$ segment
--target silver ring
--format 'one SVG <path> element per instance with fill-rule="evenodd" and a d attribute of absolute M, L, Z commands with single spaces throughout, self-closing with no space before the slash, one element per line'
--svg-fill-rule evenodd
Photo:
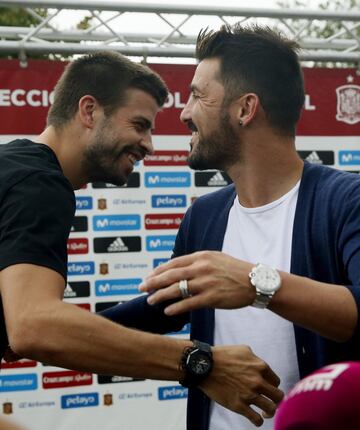
<path fill-rule="evenodd" d="M 191 294 L 188 289 L 188 285 L 187 280 L 180 280 L 179 283 L 179 288 L 181 295 L 183 299 L 191 297 Z"/>

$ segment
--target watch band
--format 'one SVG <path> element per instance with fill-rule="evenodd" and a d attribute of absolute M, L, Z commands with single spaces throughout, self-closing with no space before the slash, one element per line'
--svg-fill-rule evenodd
<path fill-rule="evenodd" d="M 211 346 L 209 344 L 196 340 L 192 340 L 193 346 L 186 347 L 183 352 L 179 365 L 179 369 L 185 372 L 185 376 L 181 379 L 179 381 L 181 385 L 187 388 L 191 388 L 197 386 L 207 377 L 211 370 L 213 361 L 212 356 Z M 197 353 L 202 355 L 202 357 L 208 359 L 208 366 L 205 373 L 198 374 L 193 370 L 189 366 L 189 361 L 192 355 Z"/>
<path fill-rule="evenodd" d="M 258 291 L 256 291 L 256 296 L 254 301 L 251 306 L 261 309 L 267 308 L 267 307 L 272 299 L 274 293 L 270 294 L 264 294 Z"/>

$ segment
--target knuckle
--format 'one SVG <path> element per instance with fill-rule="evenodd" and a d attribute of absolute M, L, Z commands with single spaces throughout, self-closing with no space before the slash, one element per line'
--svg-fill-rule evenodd
<path fill-rule="evenodd" d="M 263 386 L 263 379 L 258 375 L 256 375 L 256 376 L 252 378 L 251 384 L 251 388 L 256 392 L 258 392 Z"/>

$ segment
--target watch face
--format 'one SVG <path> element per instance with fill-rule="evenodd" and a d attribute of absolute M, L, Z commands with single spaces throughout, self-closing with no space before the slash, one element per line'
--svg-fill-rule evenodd
<path fill-rule="evenodd" d="M 211 360 L 208 355 L 205 354 L 198 350 L 195 351 L 189 355 L 187 365 L 188 370 L 195 375 L 204 375 L 208 373 L 211 367 Z"/>
<path fill-rule="evenodd" d="M 258 265 L 253 272 L 252 278 L 252 282 L 255 287 L 262 292 L 267 293 L 271 293 L 277 291 L 280 287 L 281 283 L 281 279 L 279 273 L 274 269 L 270 267 L 262 265 Z"/>

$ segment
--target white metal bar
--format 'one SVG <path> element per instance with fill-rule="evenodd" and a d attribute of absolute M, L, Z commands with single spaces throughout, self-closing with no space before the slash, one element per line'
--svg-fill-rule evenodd
<path fill-rule="evenodd" d="M 23 50 L 29 53 L 47 53 L 51 52 L 55 54 L 70 54 L 68 53 L 78 54 L 103 50 L 115 50 L 125 55 L 136 56 L 143 56 L 189 58 L 194 57 L 194 48 L 161 47 L 131 46 L 115 45 L 109 46 L 103 45 L 68 43 L 61 43 L 57 42 L 40 44 L 27 42 L 20 46 L 18 42 L 10 41 L 0 41 L 0 51 L 8 53 L 17 53 Z M 318 61 L 331 62 L 333 61 L 355 63 L 360 62 L 360 54 L 357 52 L 352 53 L 319 51 L 319 52 L 300 53 L 299 57 L 301 61 Z"/>
<path fill-rule="evenodd" d="M 106 11 L 127 11 L 149 13 L 166 13 L 198 15 L 250 16 L 255 17 L 282 18 L 305 19 L 309 19 L 347 21 L 360 21 L 360 11 L 343 11 L 307 10 L 280 8 L 251 8 L 220 6 L 209 6 L 174 4 L 165 5 L 160 3 L 155 3 L 125 2 L 120 0 L 115 2 L 111 0 L 87 0 L 85 1 L 75 0 L 1 0 L 0 5 L 12 7 L 30 7 L 51 8 L 91 10 L 92 9 Z"/>

